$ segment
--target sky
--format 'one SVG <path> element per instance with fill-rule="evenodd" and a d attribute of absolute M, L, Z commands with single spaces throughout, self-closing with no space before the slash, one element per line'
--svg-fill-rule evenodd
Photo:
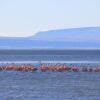
<path fill-rule="evenodd" d="M 74 28 L 79 27 L 100 27 L 100 0 L 0 0 L 0 36 L 8 36 L 25 37 L 33 35 L 37 32 L 42 31 L 58 29 Z"/>

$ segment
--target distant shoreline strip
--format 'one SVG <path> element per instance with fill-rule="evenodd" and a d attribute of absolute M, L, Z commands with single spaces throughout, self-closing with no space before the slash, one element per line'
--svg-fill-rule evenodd
<path fill-rule="evenodd" d="M 100 61 L 0 61 L 0 63 L 6 64 L 11 63 L 20 63 L 18 64 L 23 63 L 23 64 L 26 63 L 24 64 L 31 63 L 100 63 Z"/>

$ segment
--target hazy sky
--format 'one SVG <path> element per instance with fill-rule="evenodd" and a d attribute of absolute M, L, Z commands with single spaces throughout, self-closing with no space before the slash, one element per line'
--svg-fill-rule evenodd
<path fill-rule="evenodd" d="M 100 26 L 100 0 L 0 0 L 0 36 L 28 36 L 33 34 L 36 32 L 44 30 L 60 29 L 64 28 L 81 27 L 95 27 Z"/>

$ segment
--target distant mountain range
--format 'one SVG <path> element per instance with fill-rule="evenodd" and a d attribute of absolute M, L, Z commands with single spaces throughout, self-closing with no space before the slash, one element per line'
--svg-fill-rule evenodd
<path fill-rule="evenodd" d="M 34 36 L 29 37 L 25 38 L 19 37 L 21 38 L 17 37 L 0 37 L 0 49 L 99 49 L 100 47 L 100 28 L 98 27 L 87 27 L 85 28 L 77 28 L 56 30 L 45 31 L 39 32 Z"/>

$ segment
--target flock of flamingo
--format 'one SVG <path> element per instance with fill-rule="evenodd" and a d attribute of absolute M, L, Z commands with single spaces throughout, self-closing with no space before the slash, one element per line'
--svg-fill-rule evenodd
<path fill-rule="evenodd" d="M 1 66 L 0 67 L 0 71 L 34 71 L 32 72 L 36 71 L 47 72 L 47 71 L 56 72 L 63 72 L 67 71 L 74 72 L 81 72 L 79 71 L 84 72 L 100 72 L 100 67 L 91 67 L 87 66 L 89 67 L 83 66 L 79 66 L 81 67 L 75 66 L 69 66 L 65 64 L 62 64 L 58 65 L 60 64 L 52 65 L 42 64 L 38 67 L 33 66 L 35 65 L 27 64 L 18 65 L 16 64 L 9 64 L 7 65 L 3 66 L 5 65 Z"/>

